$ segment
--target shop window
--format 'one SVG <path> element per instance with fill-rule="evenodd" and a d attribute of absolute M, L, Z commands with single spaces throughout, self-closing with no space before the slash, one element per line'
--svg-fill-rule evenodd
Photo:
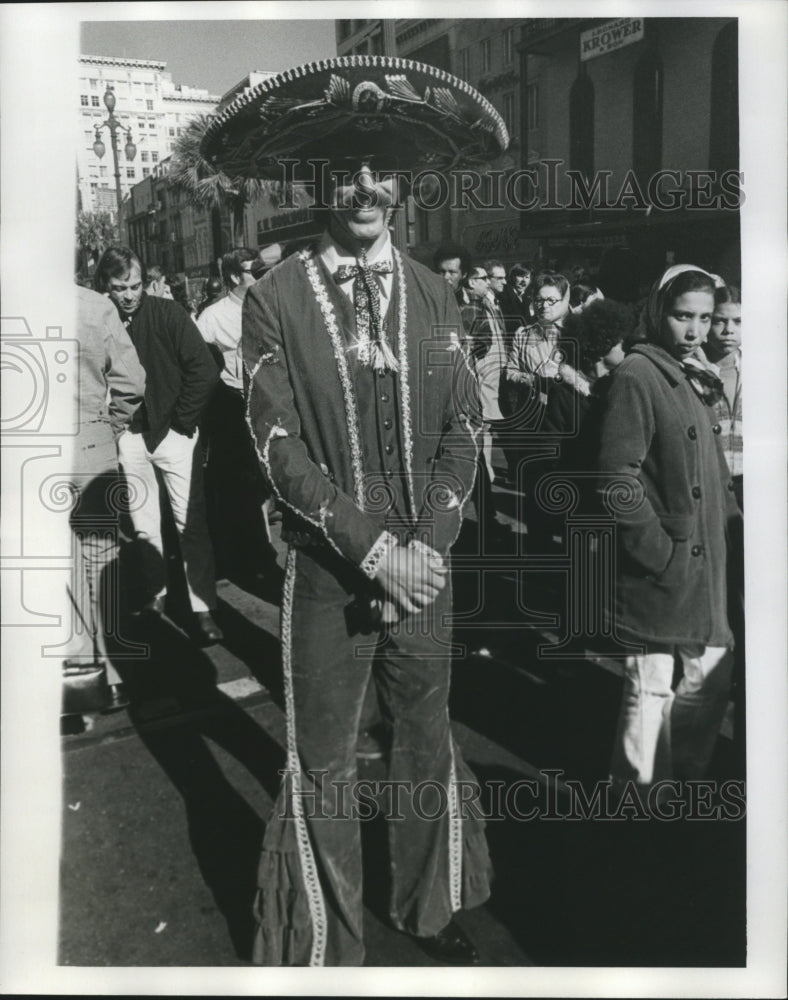
<path fill-rule="evenodd" d="M 572 85 L 569 104 L 570 148 L 570 168 L 579 171 L 589 180 L 593 173 L 594 163 L 594 111 L 595 99 L 593 83 L 585 73 L 581 73 Z"/>
<path fill-rule="evenodd" d="M 515 31 L 514 27 L 508 27 L 503 34 L 503 59 L 504 65 L 510 65 L 514 60 L 515 53 L 514 44 Z"/>
<path fill-rule="evenodd" d="M 471 63 L 470 58 L 470 47 L 465 47 L 459 51 L 459 58 L 458 75 L 463 79 L 467 80 L 470 76 Z"/>
<path fill-rule="evenodd" d="M 721 173 L 727 170 L 737 170 L 739 165 L 739 135 L 738 48 L 737 22 L 733 21 L 721 29 L 712 49 L 709 168 Z"/>
<path fill-rule="evenodd" d="M 633 80 L 633 169 L 641 185 L 647 185 L 649 178 L 661 169 L 662 156 L 663 100 L 663 68 L 658 53 L 651 47 L 642 54 L 636 65 Z"/>
<path fill-rule="evenodd" d="M 532 130 L 539 128 L 539 89 L 538 84 L 529 84 L 526 89 L 527 119 L 527 129 Z"/>
<path fill-rule="evenodd" d="M 482 41 L 480 45 L 481 69 L 481 73 L 485 74 L 490 72 L 492 63 L 492 50 L 491 39 L 487 38 Z"/>
<path fill-rule="evenodd" d="M 510 135 L 514 132 L 514 118 L 515 106 L 514 95 L 511 91 L 503 94 L 502 99 L 502 116 Z"/>

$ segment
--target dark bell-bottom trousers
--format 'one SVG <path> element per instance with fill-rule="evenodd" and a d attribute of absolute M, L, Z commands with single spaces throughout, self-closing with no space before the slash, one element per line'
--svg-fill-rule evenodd
<path fill-rule="evenodd" d="M 448 584 L 430 609 L 381 631 L 361 635 L 347 611 L 354 599 L 359 574 L 330 550 L 289 549 L 282 605 L 282 647 L 287 726 L 287 771 L 264 838 L 255 911 L 258 924 L 254 960 L 263 965 L 360 965 L 364 962 L 361 831 L 357 797 L 356 740 L 370 673 L 377 685 L 381 709 L 393 728 L 387 785 L 401 784 L 387 816 L 390 881 L 389 915 L 394 927 L 417 936 L 430 936 L 443 928 L 456 910 L 481 904 L 488 898 L 491 872 L 482 822 L 477 811 L 460 809 L 462 799 L 470 800 L 475 782 L 452 739 L 448 713 L 451 592 Z"/>

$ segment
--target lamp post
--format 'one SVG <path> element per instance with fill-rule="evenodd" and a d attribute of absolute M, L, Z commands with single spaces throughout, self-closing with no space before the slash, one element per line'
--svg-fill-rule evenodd
<path fill-rule="evenodd" d="M 118 132 L 124 128 L 114 114 L 116 99 L 112 87 L 108 86 L 103 96 L 103 101 L 108 111 L 108 118 L 101 124 L 95 126 L 95 140 L 93 146 L 94 153 L 100 159 L 104 156 L 105 146 L 101 138 L 101 128 L 109 128 L 113 156 L 116 193 L 118 224 L 118 237 L 122 242 L 122 200 L 117 142 Z M 136 145 L 132 142 L 131 128 L 126 128 L 126 138 L 125 153 L 127 161 L 133 161 L 136 154 Z"/>

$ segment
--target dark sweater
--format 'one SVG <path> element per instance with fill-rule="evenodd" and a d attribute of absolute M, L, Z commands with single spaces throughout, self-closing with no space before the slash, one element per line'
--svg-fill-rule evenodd
<path fill-rule="evenodd" d="M 175 301 L 143 295 L 140 307 L 127 324 L 130 336 L 146 374 L 144 403 L 131 423 L 131 431 L 142 432 L 149 451 L 154 451 L 171 429 L 191 437 L 219 377 L 219 372 L 198 329 L 184 309 Z"/>

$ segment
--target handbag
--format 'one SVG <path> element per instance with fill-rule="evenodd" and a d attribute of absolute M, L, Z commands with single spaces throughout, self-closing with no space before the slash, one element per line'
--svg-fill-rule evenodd
<path fill-rule="evenodd" d="M 102 711 L 109 706 L 110 696 L 105 663 L 96 661 L 81 663 L 65 660 L 63 664 L 62 700 L 61 715 L 85 714 Z"/>

